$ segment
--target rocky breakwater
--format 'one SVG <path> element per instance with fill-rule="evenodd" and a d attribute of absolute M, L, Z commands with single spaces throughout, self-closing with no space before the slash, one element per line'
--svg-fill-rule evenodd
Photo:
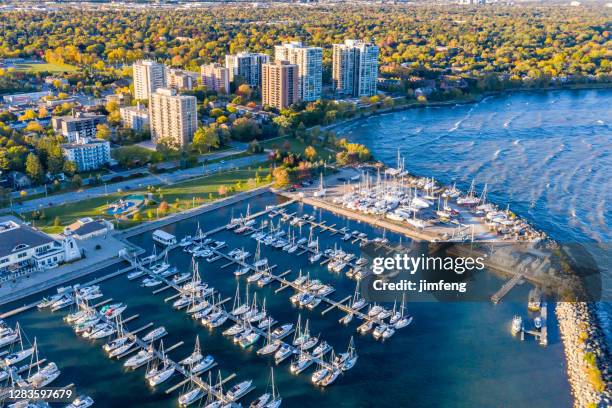
<path fill-rule="evenodd" d="M 612 358 L 607 348 L 604 336 L 597 322 L 594 304 L 583 302 L 559 302 L 555 307 L 566 356 L 569 381 L 571 385 L 574 398 L 574 406 L 580 408 L 600 408 L 612 406 L 612 374 L 611 370 Z"/>

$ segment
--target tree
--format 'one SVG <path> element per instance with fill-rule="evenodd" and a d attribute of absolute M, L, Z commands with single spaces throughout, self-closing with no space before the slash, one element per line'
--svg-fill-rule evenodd
<path fill-rule="evenodd" d="M 219 136 L 217 132 L 217 127 L 206 126 L 208 127 L 199 127 L 194 134 L 192 145 L 193 148 L 197 150 L 200 154 L 204 152 L 209 152 L 213 148 L 217 149 L 220 145 L 220 140 Z"/>
<path fill-rule="evenodd" d="M 44 171 L 41 163 L 38 156 L 34 153 L 30 153 L 27 157 L 26 162 L 26 174 L 33 180 L 38 183 L 42 182 L 44 177 Z"/>
<path fill-rule="evenodd" d="M 247 148 L 247 151 L 250 153 L 259 153 L 263 152 L 264 149 L 263 148 L 256 139 L 253 139 L 249 144 Z"/>
<path fill-rule="evenodd" d="M 164 214 L 169 210 L 169 205 L 166 201 L 162 201 L 159 206 L 158 209 L 159 214 L 163 215 Z"/>
<path fill-rule="evenodd" d="M 242 84 L 237 88 L 236 93 L 237 94 L 247 99 L 248 100 L 250 99 L 252 94 L 252 90 L 250 86 L 247 84 Z"/>
<path fill-rule="evenodd" d="M 304 152 L 305 156 L 309 161 L 313 161 L 316 156 L 317 153 L 314 147 L 313 146 L 310 146 L 306 147 Z"/>
<path fill-rule="evenodd" d="M 28 123 L 24 129 L 25 132 L 42 133 L 44 132 L 44 128 L 41 124 L 34 120 L 29 122 Z"/>
<path fill-rule="evenodd" d="M 274 169 L 273 173 L 274 181 L 275 181 L 274 185 L 279 188 L 286 187 L 289 183 L 289 174 L 286 168 L 282 167 L 278 167 Z"/>
<path fill-rule="evenodd" d="M 231 133 L 233 138 L 240 141 L 249 141 L 257 138 L 261 133 L 261 129 L 258 124 L 255 120 L 248 118 L 244 117 L 235 120 L 232 127 Z"/>
<path fill-rule="evenodd" d="M 47 170 L 52 174 L 58 174 L 63 171 L 64 162 L 64 158 L 58 145 L 57 149 L 52 149 L 49 153 L 47 159 Z"/>
<path fill-rule="evenodd" d="M 225 185 L 221 185 L 220 187 L 219 185 L 218 192 L 219 196 L 225 196 L 227 193 L 227 189 Z"/>
<path fill-rule="evenodd" d="M 19 118 L 20 121 L 30 121 L 36 119 L 38 115 L 37 115 L 35 111 L 31 109 L 27 109 Z"/>
<path fill-rule="evenodd" d="M 77 171 L 77 167 L 75 163 L 71 161 L 66 160 L 63 165 L 63 170 L 66 174 L 70 175 L 74 175 Z"/>
<path fill-rule="evenodd" d="M 10 161 L 5 150 L 0 150 L 0 171 L 5 171 L 10 169 Z"/>
<path fill-rule="evenodd" d="M 101 139 L 108 140 L 110 139 L 111 135 L 111 131 L 108 125 L 104 124 L 98 124 L 96 127 L 96 137 Z"/>
<path fill-rule="evenodd" d="M 83 183 L 82 177 L 80 175 L 76 174 L 72 177 L 71 182 L 73 188 L 77 189 L 81 187 L 82 187 Z"/>
<path fill-rule="evenodd" d="M 56 227 L 59 227 L 61 224 L 61 220 L 59 216 L 56 216 L 54 219 L 53 225 Z"/>

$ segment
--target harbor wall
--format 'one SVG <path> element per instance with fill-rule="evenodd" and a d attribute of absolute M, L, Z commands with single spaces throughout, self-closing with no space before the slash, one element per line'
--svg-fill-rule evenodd
<path fill-rule="evenodd" d="M 594 304 L 585 302 L 561 302 L 556 304 L 556 313 L 566 356 L 568 377 L 574 399 L 574 406 L 578 408 L 602 408 L 612 406 L 612 373 L 609 366 L 612 358 L 606 344 L 605 338 L 599 326 Z M 600 373 L 603 390 L 597 390 L 593 378 L 597 369 Z"/>

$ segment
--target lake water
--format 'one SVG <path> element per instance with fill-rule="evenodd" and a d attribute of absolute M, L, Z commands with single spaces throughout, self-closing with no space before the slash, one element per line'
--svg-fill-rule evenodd
<path fill-rule="evenodd" d="M 612 258 L 609 247 L 612 231 L 612 112 L 612 90 L 582 90 L 521 93 L 486 98 L 479 103 L 447 107 L 416 109 L 381 115 L 339 126 L 336 130 L 341 135 L 368 146 L 376 158 L 395 166 L 398 146 L 408 170 L 416 174 L 435 178 L 445 183 L 455 183 L 466 191 L 473 179 L 481 190 L 487 182 L 491 201 L 506 206 L 561 243 L 583 243 L 597 258 L 602 271 L 604 299 L 612 300 Z M 608 337 L 612 340 L 611 316 L 612 304 L 608 302 L 600 304 L 601 320 Z"/>
<path fill-rule="evenodd" d="M 495 306 L 489 302 L 473 303 L 410 303 L 407 310 L 415 317 L 413 323 L 384 343 L 357 334 L 355 321 L 347 327 L 338 323 L 341 313 L 333 311 L 321 317 L 322 305 L 313 311 L 301 310 L 289 303 L 290 290 L 274 294 L 277 284 L 257 290 L 258 300 L 266 299 L 268 310 L 280 323 L 295 322 L 299 315 L 310 320 L 311 333 L 319 334 L 339 352 L 345 350 L 350 338 L 354 335 L 359 359 L 357 365 L 342 376 L 328 389 L 315 388 L 310 381 L 313 368 L 298 376 L 290 374 L 288 360 L 275 368 L 276 381 L 285 407 L 317 406 L 326 407 L 438 407 L 511 406 L 570 407 L 571 401 L 562 347 L 553 311 L 549 311 L 549 346 L 541 347 L 530 337 L 524 343 L 510 335 L 510 321 L 516 312 L 528 317 L 526 309 L 527 285 L 518 286 L 513 292 L 519 302 L 505 301 Z M 179 380 L 178 375 L 154 391 L 144 383 L 144 369 L 126 371 L 120 361 L 107 359 L 101 348 L 102 343 L 79 338 L 61 319 L 65 313 L 33 310 L 9 319 L 10 324 L 20 321 L 30 340 L 37 336 L 41 356 L 57 363 L 63 373 L 54 385 L 76 384 L 77 391 L 93 396 L 98 407 L 132 406 L 153 408 L 175 406 L 178 391 L 169 396 L 163 392 Z M 133 330 L 150 322 L 165 326 L 170 334 L 164 338 L 166 348 L 182 340 L 186 343 L 168 354 L 177 362 L 191 352 L 196 335 L 200 336 L 203 350 L 216 358 L 223 375 L 235 372 L 238 376 L 232 383 L 251 378 L 257 387 L 242 403 L 246 406 L 266 389 L 272 359 L 257 356 L 253 348 L 243 350 L 221 335 L 222 329 L 209 331 L 162 299 L 174 293 L 166 291 L 156 295 L 123 276 L 105 282 L 101 285 L 106 297 L 129 304 L 124 317 L 140 314 L 139 318 L 128 326 Z M 331 273 L 324 267 L 310 265 L 305 255 L 290 255 L 267 247 L 261 251 L 280 272 L 290 269 L 294 278 L 300 269 L 334 285 L 338 291 L 330 296 L 340 300 L 353 292 L 355 283 L 345 276 Z M 164 228 L 180 237 L 194 232 L 198 224 L 206 231 L 229 221 L 230 216 L 246 212 L 244 202 Z M 227 297 L 234 296 L 237 280 L 233 275 L 234 267 L 222 268 L 223 260 L 212 264 L 200 261 L 202 277 Z M 293 203 L 287 211 L 314 213 L 318 219 L 366 232 L 371 238 L 383 231 Z M 254 254 L 255 241 L 224 230 L 215 238 L 225 240 L 230 248 L 242 247 Z M 322 249 L 340 243 L 346 249 L 358 252 L 360 248 L 323 232 L 320 236 Z M 174 250 L 169 257 L 170 262 L 187 271 L 191 261 L 185 252 Z M 272 194 L 251 200 L 251 211 L 256 211 L 280 200 Z M 152 246 L 151 233 L 147 233 L 132 240 L 150 252 Z M 498 288 L 502 281 L 487 273 L 484 277 Z M 395 243 L 403 238 L 387 232 L 385 236 Z"/>

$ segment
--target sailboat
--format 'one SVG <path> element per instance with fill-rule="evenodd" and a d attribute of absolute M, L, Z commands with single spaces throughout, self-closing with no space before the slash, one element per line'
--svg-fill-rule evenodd
<path fill-rule="evenodd" d="M 311 380 L 313 384 L 318 385 L 329 373 L 330 372 L 325 363 L 322 357 L 321 360 L 317 363 L 317 367 L 315 371 L 311 376 Z"/>
<path fill-rule="evenodd" d="M 457 204 L 470 206 L 471 205 L 475 205 L 479 203 L 480 199 L 480 198 L 476 197 L 475 194 L 475 180 L 473 179 L 471 183 L 470 188 L 467 193 L 466 196 L 457 198 Z"/>
<path fill-rule="evenodd" d="M 145 377 L 148 382 L 150 386 L 156 386 L 162 383 L 170 378 L 174 373 L 176 369 L 174 364 L 170 363 L 165 354 L 163 346 L 163 341 L 160 341 L 160 349 L 161 361 L 157 364 L 152 367 L 146 372 Z"/>
<path fill-rule="evenodd" d="M 196 401 L 200 399 L 205 395 L 203 390 L 198 386 L 194 384 L 190 390 L 185 393 L 180 395 L 178 399 L 179 404 L 182 408 L 190 405 Z"/>
<path fill-rule="evenodd" d="M 194 364 L 200 361 L 203 357 L 202 353 L 201 352 L 200 345 L 199 336 L 196 336 L 195 347 L 194 345 L 194 350 L 190 355 L 179 362 L 179 364 L 183 365 L 187 365 L 189 366 Z"/>
<path fill-rule="evenodd" d="M 36 366 L 37 370 L 34 374 L 28 375 L 27 381 L 32 388 L 38 389 L 46 386 L 58 378 L 61 372 L 53 361 L 45 366 L 46 367 L 41 368 L 41 364 L 38 353 L 38 348 L 36 348 L 31 358 L 31 362 L 30 367 Z"/>
<path fill-rule="evenodd" d="M 354 340 L 352 336 L 351 336 L 348 347 L 347 352 L 342 354 L 341 358 L 343 361 L 340 367 L 342 371 L 346 371 L 354 367 L 357 361 L 358 357 L 354 344 Z"/>
<path fill-rule="evenodd" d="M 314 242 L 314 246 L 312 248 L 314 252 L 309 258 L 309 263 L 314 263 L 320 260 L 323 254 L 319 249 L 319 245 L 318 236 L 317 238 Z"/>
<path fill-rule="evenodd" d="M 281 344 L 281 341 L 276 339 L 274 340 L 272 339 L 271 328 L 269 324 L 268 327 L 266 340 L 266 344 L 256 352 L 259 355 L 266 355 L 274 353 L 277 351 Z"/>
<path fill-rule="evenodd" d="M 405 297 L 403 294 L 402 301 L 400 307 L 399 317 L 397 319 L 393 319 L 397 316 L 395 314 L 390 320 L 390 324 L 396 329 L 400 329 L 407 326 L 412 323 L 413 317 L 405 313 Z"/>
<path fill-rule="evenodd" d="M 313 193 L 313 196 L 316 197 L 324 197 L 326 194 L 326 190 L 324 189 L 323 178 L 323 173 L 321 173 L 320 176 L 320 182 L 319 189 Z"/>
<path fill-rule="evenodd" d="M 23 342 L 23 336 L 22 332 L 19 328 L 17 325 L 16 330 L 19 337 L 18 341 L 19 341 L 19 351 L 14 351 L 9 354 L 4 358 L 4 362 L 6 366 L 9 366 L 18 363 L 31 356 L 34 352 L 36 348 L 36 339 L 35 337 L 33 347 L 25 348 Z"/>
<path fill-rule="evenodd" d="M 0 337 L 0 348 L 14 343 L 20 340 L 20 327 L 18 322 L 14 329 L 8 328 L 4 329 L 2 334 Z"/>
<path fill-rule="evenodd" d="M 266 393 L 262 395 L 256 400 L 250 404 L 250 408 L 276 408 L 280 407 L 282 400 L 275 386 L 273 369 L 271 366 L 271 378 L 270 382 L 271 386 L 271 393 Z"/>

